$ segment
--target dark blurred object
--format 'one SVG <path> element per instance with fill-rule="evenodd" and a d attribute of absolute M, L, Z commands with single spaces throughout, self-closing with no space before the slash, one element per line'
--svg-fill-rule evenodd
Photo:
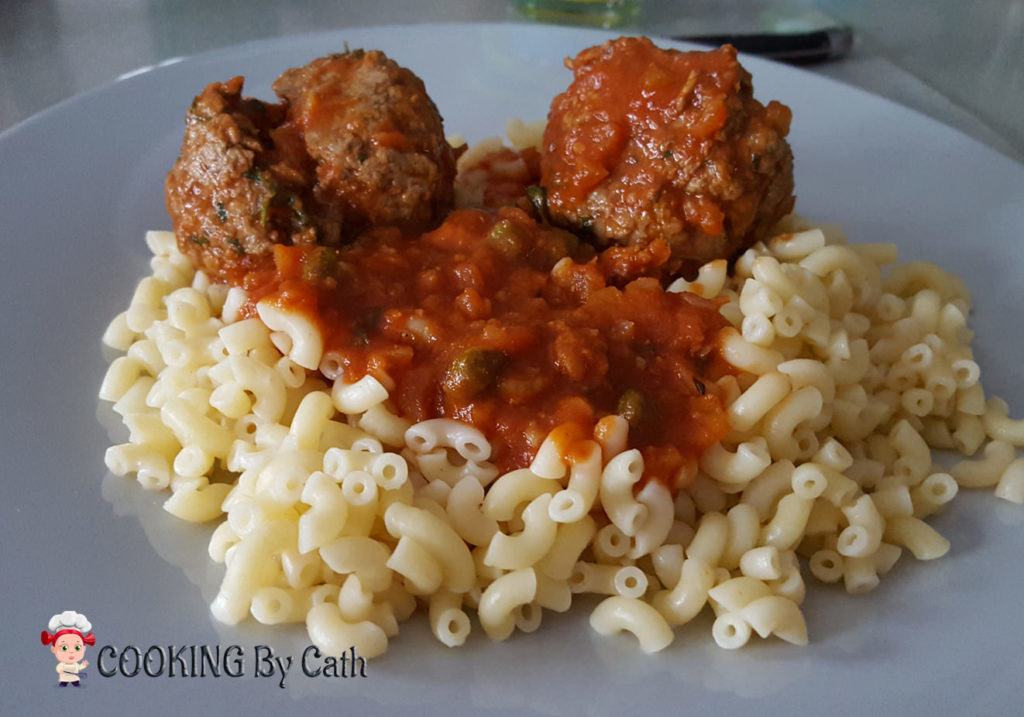
<path fill-rule="evenodd" d="M 719 46 L 731 43 L 738 51 L 793 64 L 813 64 L 845 57 L 851 50 L 853 43 L 853 31 L 848 27 L 832 27 L 811 32 L 795 33 L 768 33 L 680 36 L 673 38 L 704 45 Z"/>

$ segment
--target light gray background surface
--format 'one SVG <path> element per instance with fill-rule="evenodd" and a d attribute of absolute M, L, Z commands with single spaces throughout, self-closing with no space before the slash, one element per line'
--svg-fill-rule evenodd
<path fill-rule="evenodd" d="M 854 51 L 846 61 L 815 66 L 812 71 L 865 89 L 930 115 L 1017 159 L 1024 159 L 1024 0 L 676 0 L 645 0 L 643 11 L 629 31 L 665 36 L 756 31 L 768 28 L 799 30 L 834 21 L 851 24 L 858 36 Z M 521 21 L 508 0 L 291 0 L 0 0 L 0 131 L 58 101 L 131 72 L 175 58 L 253 40 L 348 27 L 400 23 Z"/>

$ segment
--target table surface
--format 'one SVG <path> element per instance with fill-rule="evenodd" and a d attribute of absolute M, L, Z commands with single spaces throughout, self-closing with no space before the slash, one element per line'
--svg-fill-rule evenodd
<path fill-rule="evenodd" d="M 622 31 L 664 35 L 754 31 L 768 27 L 800 29 L 835 20 L 853 26 L 857 43 L 847 59 L 811 66 L 810 70 L 881 95 L 932 117 L 1017 160 L 1024 161 L 1024 0 L 988 0 L 976 4 L 955 0 L 905 0 L 899 3 L 865 0 L 646 0 L 636 22 Z M 0 132 L 64 99 L 148 67 L 180 57 L 258 39 L 347 27 L 420 22 L 527 22 L 507 0 L 448 0 L 441 2 L 358 0 L 300 0 L 289 4 L 264 0 L 91 0 L 85 3 L 74 0 L 0 0 Z"/>

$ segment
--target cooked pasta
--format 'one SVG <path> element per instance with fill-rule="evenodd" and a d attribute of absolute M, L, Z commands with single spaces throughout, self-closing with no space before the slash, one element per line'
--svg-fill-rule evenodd
<path fill-rule="evenodd" d="M 125 353 L 111 363 L 99 391 L 129 427 L 129 441 L 108 448 L 105 463 L 115 475 L 134 475 L 145 489 L 170 491 L 164 509 L 187 522 L 220 521 L 209 543 L 210 558 L 226 566 L 212 612 L 222 622 L 237 623 L 249 615 L 266 624 L 304 622 L 314 644 L 330 655 L 354 646 L 368 658 L 383 652 L 418 606 L 426 611 L 432 632 L 444 646 L 462 646 L 478 625 L 492 641 L 539 628 L 544 610 L 566 611 L 581 592 L 607 596 L 590 616 L 591 626 L 603 635 L 626 630 L 649 652 L 667 648 L 679 627 L 710 607 L 715 616 L 711 637 L 723 648 L 736 649 L 757 635 L 805 645 L 809 635 L 799 606 L 805 598 L 804 573 L 855 594 L 871 591 L 905 551 L 922 561 L 941 557 L 951 546 L 924 519 L 947 506 L 962 488 L 993 487 L 1001 499 L 1024 503 L 1023 429 L 1003 401 L 985 396 L 965 325 L 971 301 L 962 283 L 928 263 L 898 264 L 893 244 L 857 245 L 794 216 L 740 257 L 731 276 L 723 259 L 704 264 L 693 281 L 678 280 L 667 289 L 721 299 L 721 313 L 733 326 L 722 331 L 722 353 L 735 370 L 717 386 L 726 401 L 730 433 L 677 475 L 679 485 L 647 475 L 641 451 L 629 448 L 630 424 L 621 416 L 605 416 L 571 453 L 550 432 L 527 467 L 501 473 L 482 430 L 450 419 L 411 420 L 398 414 L 389 398 L 394 385 L 371 374 L 349 384 L 313 321 L 262 300 L 246 315 L 246 292 L 222 287 L 189 266 L 167 231 L 147 234 L 155 267 L 104 333 L 104 344 Z M 953 448 L 968 456 L 945 471 L 933 466 L 931 448 Z M 523 142 L 537 129 L 519 124 L 508 130 Z"/>

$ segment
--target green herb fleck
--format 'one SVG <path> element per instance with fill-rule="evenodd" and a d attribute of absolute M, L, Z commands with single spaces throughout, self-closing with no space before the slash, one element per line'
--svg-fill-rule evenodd
<path fill-rule="evenodd" d="M 527 188 L 526 195 L 529 200 L 535 209 L 541 221 L 546 224 L 550 223 L 550 218 L 548 210 L 548 206 L 546 189 L 542 186 L 535 185 Z"/>
<path fill-rule="evenodd" d="M 206 237 L 193 234 L 188 236 L 188 240 L 192 243 L 200 246 L 204 246 L 209 244 L 209 239 Z"/>
<path fill-rule="evenodd" d="M 277 192 L 278 186 L 269 172 L 262 168 L 257 167 L 253 167 L 243 173 L 243 177 L 251 181 L 264 187 L 273 194 Z"/>
<path fill-rule="evenodd" d="M 369 345 L 369 335 L 379 330 L 379 326 L 383 315 L 382 309 L 378 308 L 372 308 L 367 311 L 356 323 L 353 329 L 353 336 L 357 345 Z"/>
<path fill-rule="evenodd" d="M 239 239 L 235 237 L 232 237 L 227 240 L 228 243 L 234 250 L 239 256 L 244 256 L 246 253 L 245 249 Z"/>
<path fill-rule="evenodd" d="M 228 218 L 228 214 L 223 203 L 219 201 L 215 204 L 218 217 L 221 223 L 226 223 Z"/>

